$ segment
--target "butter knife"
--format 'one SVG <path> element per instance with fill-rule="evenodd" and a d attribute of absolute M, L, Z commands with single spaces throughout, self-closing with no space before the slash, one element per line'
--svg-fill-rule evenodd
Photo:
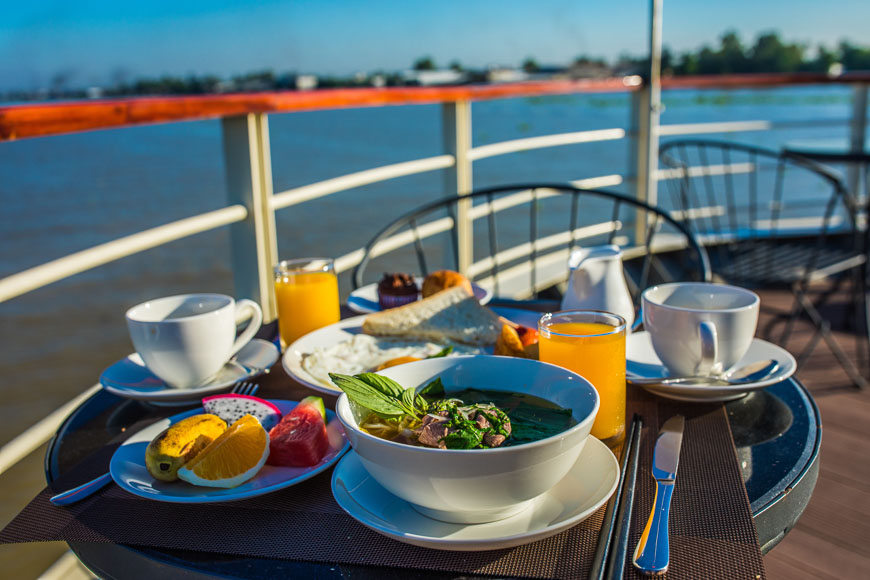
<path fill-rule="evenodd" d="M 679 459 L 685 421 L 683 415 L 676 415 L 665 422 L 656 441 L 653 460 L 652 474 L 656 482 L 656 491 L 653 508 L 634 553 L 633 564 L 643 573 L 649 575 L 661 575 L 667 571 L 669 563 L 668 517 Z"/>

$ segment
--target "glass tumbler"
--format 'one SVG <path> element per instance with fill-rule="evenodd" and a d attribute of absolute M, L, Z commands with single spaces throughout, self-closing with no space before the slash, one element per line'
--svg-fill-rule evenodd
<path fill-rule="evenodd" d="M 297 339 L 314 330 L 340 321 L 340 306 L 337 276 L 334 270 L 334 263 L 332 259 L 315 257 L 284 260 L 274 266 L 274 282 L 280 337 L 283 350 Z"/>
<path fill-rule="evenodd" d="M 543 315 L 538 323 L 540 360 L 561 366 L 579 374 L 588 380 L 598 392 L 600 399 L 600 407 L 591 431 L 592 435 L 599 439 L 612 449 L 623 442 L 625 434 L 626 394 L 626 321 L 620 316 L 609 312 L 576 310 L 551 313 Z"/>

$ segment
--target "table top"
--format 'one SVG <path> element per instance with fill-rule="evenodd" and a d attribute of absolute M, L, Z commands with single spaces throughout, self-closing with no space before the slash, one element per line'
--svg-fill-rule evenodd
<path fill-rule="evenodd" d="M 790 379 L 725 405 L 736 451 L 762 550 L 767 551 L 781 539 L 799 517 L 809 499 L 818 469 L 818 456 L 821 434 L 819 414 L 810 396 L 799 382 Z M 263 558 L 252 558 L 179 550 L 140 548 L 108 543 L 70 542 L 71 547 L 88 567 L 102 577 L 153 577 L 156 573 L 193 578 L 220 575 L 234 577 L 273 577 L 277 575 L 308 575 L 320 577 L 343 577 L 350 573 L 362 578 L 442 578 L 445 574 L 422 571 L 396 571 L 353 565 L 334 565 Z M 45 457 L 46 476 L 50 482 L 123 433 L 129 425 L 155 420 L 176 413 L 178 408 L 156 406 L 137 401 L 124 400 L 101 390 L 69 416 L 49 446 Z M 257 394 L 266 398 L 280 386 L 281 398 L 301 398 L 311 393 L 304 387 L 295 383 L 284 372 L 279 362 L 269 374 L 260 378 L 261 390 Z M 334 407 L 335 398 L 325 395 L 324 403 Z M 262 332 L 267 335 L 275 330 L 267 327 Z"/>

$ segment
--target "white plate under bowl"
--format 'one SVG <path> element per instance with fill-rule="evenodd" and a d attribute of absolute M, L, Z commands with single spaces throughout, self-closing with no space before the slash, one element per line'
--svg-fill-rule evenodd
<path fill-rule="evenodd" d="M 298 339 L 287 347 L 282 358 L 282 364 L 284 369 L 293 379 L 314 390 L 331 395 L 340 395 L 342 391 L 335 386 L 325 384 L 309 373 L 303 368 L 302 363 L 304 357 L 318 348 L 328 348 L 335 344 L 349 340 L 356 334 L 362 334 L 362 324 L 367 315 L 361 315 L 342 320 L 338 322 L 311 332 Z M 540 317 L 541 313 L 511 308 L 494 307 L 493 311 L 516 323 L 537 328 L 537 321 Z"/>
<path fill-rule="evenodd" d="M 754 338 L 746 354 L 734 366 L 739 367 L 758 361 L 770 359 L 778 361 L 780 366 L 772 375 L 765 380 L 747 384 L 730 386 L 696 385 L 644 385 L 643 389 L 660 396 L 676 400 L 695 402 L 718 402 L 739 399 L 748 393 L 780 382 L 792 376 L 797 367 L 796 359 L 787 351 L 776 345 L 761 339 Z M 667 378 L 669 374 L 667 369 L 655 353 L 649 332 L 644 331 L 629 334 L 626 341 L 627 375 L 636 377 Z"/>
<path fill-rule="evenodd" d="M 369 284 L 352 291 L 347 300 L 347 304 L 350 309 L 359 313 L 367 313 L 376 312 L 381 310 L 378 300 L 377 289 L 377 284 Z M 481 304 L 486 304 L 492 299 L 492 292 L 472 282 L 472 289 L 475 296 Z M 418 288 L 422 288 L 423 277 L 415 277 Z"/>
<path fill-rule="evenodd" d="M 269 341 L 255 338 L 243 347 L 232 360 L 225 365 L 214 378 L 202 386 L 186 389 L 179 389 L 170 387 L 147 368 L 139 355 L 135 353 L 115 363 L 102 372 L 99 381 L 103 388 L 111 393 L 124 398 L 160 403 L 182 404 L 197 401 L 204 396 L 228 391 L 236 382 L 259 374 L 268 369 L 277 361 L 280 354 L 276 346 Z"/>
<path fill-rule="evenodd" d="M 368 474 L 356 453 L 352 450 L 340 461 L 333 472 L 332 481 L 333 494 L 338 504 L 352 517 L 375 532 L 405 543 L 428 548 L 457 551 L 478 551 L 508 548 L 533 542 L 554 535 L 579 523 L 589 517 L 607 501 L 615 490 L 619 477 L 619 467 L 613 454 L 603 443 L 590 436 L 574 466 L 564 478 L 523 512 L 502 520 L 480 524 L 454 524 L 428 518 L 417 511 L 408 503 L 389 493 Z"/>
<path fill-rule="evenodd" d="M 210 503 L 242 500 L 279 490 L 297 484 L 318 474 L 333 465 L 349 447 L 340 423 L 332 411 L 327 410 L 327 431 L 331 447 L 319 464 L 309 467 L 282 467 L 265 465 L 254 478 L 235 488 L 213 488 L 193 485 L 183 481 L 165 482 L 157 480 L 150 475 L 144 463 L 145 451 L 149 442 L 158 434 L 172 424 L 192 415 L 203 413 L 202 409 L 195 409 L 156 422 L 135 434 L 116 450 L 110 462 L 110 472 L 114 481 L 123 489 L 138 496 L 159 501 L 178 503 Z M 284 414 L 288 413 L 298 404 L 293 401 L 271 400 Z"/>

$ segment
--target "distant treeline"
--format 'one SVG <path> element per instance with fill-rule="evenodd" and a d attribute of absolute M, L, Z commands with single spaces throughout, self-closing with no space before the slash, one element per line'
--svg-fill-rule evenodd
<path fill-rule="evenodd" d="M 870 48 L 843 41 L 833 49 L 818 45 L 814 50 L 805 44 L 784 42 L 775 31 L 759 35 L 752 45 L 744 45 L 736 31 L 728 31 L 720 37 L 718 47 L 704 46 L 697 50 L 676 54 L 665 46 L 662 56 L 662 72 L 666 75 L 704 75 L 750 73 L 828 72 L 870 70 Z M 69 79 L 54 80 L 49 88 L 36 92 L 11 92 L 4 95 L 8 101 L 56 98 L 77 98 L 109 96 L 184 94 L 188 95 L 233 92 L 249 92 L 298 89 L 300 75 L 291 72 L 279 74 L 266 70 L 223 79 L 214 75 L 176 77 L 144 78 L 130 81 L 117 79 L 111 86 L 87 89 L 71 89 Z M 571 65 L 541 67 L 534 58 L 526 58 L 517 68 L 538 78 L 567 74 L 573 77 L 622 75 L 643 72 L 648 57 L 621 56 L 610 64 L 604 59 L 585 55 L 577 57 Z M 348 77 L 316 76 L 317 87 L 390 86 L 409 84 L 409 76 L 396 72 L 378 72 Z M 487 70 L 468 69 L 454 60 L 446 68 L 462 73 L 466 83 L 487 82 Z M 411 68 L 416 71 L 433 71 L 439 68 L 431 57 L 425 56 L 415 60 Z"/>
<path fill-rule="evenodd" d="M 798 43 L 784 43 L 775 32 L 760 34 L 752 46 L 744 46 L 737 33 L 732 31 L 722 35 L 718 49 L 705 46 L 698 51 L 682 53 L 678 56 L 668 49 L 662 51 L 662 72 L 677 75 L 695 75 L 753 73 L 829 72 L 835 64 L 841 66 L 843 70 L 870 70 L 870 47 L 860 47 L 843 40 L 834 50 L 820 45 L 811 55 L 808 46 Z"/>

